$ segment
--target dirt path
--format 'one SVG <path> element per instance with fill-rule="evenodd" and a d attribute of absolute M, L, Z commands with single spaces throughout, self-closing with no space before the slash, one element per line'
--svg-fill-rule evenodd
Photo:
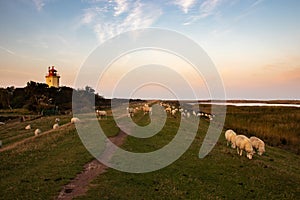
<path fill-rule="evenodd" d="M 11 144 L 4 147 L 0 149 L 0 152 L 2 152 L 13 149 L 20 145 L 33 140 L 38 137 L 40 137 L 53 132 L 56 131 L 67 128 L 68 127 L 72 125 L 72 124 L 70 121 L 69 123 L 59 126 L 59 128 L 55 129 L 51 129 L 47 131 L 43 132 L 37 136 L 34 135 L 34 131 L 33 134 L 32 132 L 33 136 L 29 137 L 17 142 Z"/>
<path fill-rule="evenodd" d="M 84 168 L 82 172 L 75 177 L 77 178 L 74 179 L 68 184 L 64 186 L 57 199 L 62 200 L 69 200 L 74 198 L 80 196 L 84 195 L 88 190 L 89 183 L 99 175 L 105 172 L 105 171 L 108 167 L 101 163 L 96 159 L 94 159 L 94 160 L 84 165 Z M 118 146 L 122 145 L 126 137 L 126 135 L 124 132 L 120 131 L 117 136 L 113 137 L 110 138 L 111 142 Z M 112 146 L 108 145 L 109 144 L 108 142 L 105 150 L 102 154 L 101 157 L 105 157 L 106 158 L 111 159 L 116 149 Z"/>

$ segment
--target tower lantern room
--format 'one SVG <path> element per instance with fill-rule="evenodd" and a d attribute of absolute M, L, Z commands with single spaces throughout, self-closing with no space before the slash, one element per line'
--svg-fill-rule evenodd
<path fill-rule="evenodd" d="M 57 70 L 56 70 L 53 65 L 52 67 L 48 67 L 48 74 L 45 76 L 46 80 L 46 84 L 50 87 L 59 87 L 59 80 L 60 76 L 57 74 Z"/>

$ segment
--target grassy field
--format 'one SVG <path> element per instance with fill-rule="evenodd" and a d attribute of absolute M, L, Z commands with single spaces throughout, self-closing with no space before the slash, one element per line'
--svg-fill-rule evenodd
<path fill-rule="evenodd" d="M 299 155 L 300 155 L 300 108 L 290 107 L 249 107 L 227 106 L 227 111 L 225 124 L 225 128 L 232 129 L 238 133 L 241 134 L 247 135 L 248 137 L 252 136 L 256 136 L 264 140 L 268 145 L 273 146 L 279 147 L 283 149 L 289 150 Z M 210 112 L 210 105 L 201 105 L 200 109 L 205 111 Z"/>
<path fill-rule="evenodd" d="M 296 154 L 274 146 L 267 145 L 266 152 L 263 156 L 255 155 L 252 161 L 244 157 L 237 156 L 236 149 L 227 148 L 223 133 L 214 149 L 203 159 L 198 159 L 199 150 L 209 124 L 207 120 L 201 120 L 197 136 L 189 149 L 177 161 L 166 167 L 157 171 L 143 174 L 135 174 L 120 172 L 110 168 L 91 183 L 87 194 L 77 199 L 255 199 L 298 199 L 300 195 L 300 157 Z M 0 199 L 52 199 L 57 197 L 62 187 L 71 180 L 83 169 L 83 165 L 93 159 L 82 144 L 76 132 L 74 125 L 70 125 L 64 129 L 56 130 L 49 134 L 41 136 L 18 146 L 14 149 L 6 151 L 0 153 Z M 122 148 L 134 152 L 149 152 L 160 148 L 167 144 L 173 138 L 177 131 L 179 118 L 169 117 L 165 126 L 159 134 L 147 139 L 140 139 L 128 136 Z M 263 112 L 267 114 L 266 110 L 261 111 L 257 108 L 256 113 L 245 107 L 237 109 L 229 108 L 225 126 L 235 129 L 239 123 L 233 123 L 239 120 L 241 115 L 247 117 L 247 113 L 253 117 L 257 117 L 257 112 Z M 102 128 L 108 136 L 114 136 L 120 131 L 110 116 L 106 119 L 99 120 Z M 25 123 L 21 122 L 19 128 L 16 126 L 15 132 L 4 129 L 9 123 L 0 128 L 0 137 L 7 135 L 14 138 L 17 133 L 23 134 Z M 31 124 L 40 123 L 51 129 L 53 117 L 33 120 Z M 134 120 L 140 125 L 144 126 L 150 122 L 149 117 L 138 114 Z M 297 118 L 290 117 L 291 123 L 297 123 Z M 279 113 L 283 110 L 271 110 L 270 113 Z M 298 114 L 294 110 L 290 110 L 291 114 Z M 263 127 L 265 123 L 255 123 Z M 273 114 L 274 118 L 279 115 Z"/>
<path fill-rule="evenodd" d="M 265 155 L 261 156 L 255 155 L 253 160 L 248 160 L 245 156 L 239 157 L 234 149 L 227 147 L 223 134 L 220 138 L 219 141 L 211 153 L 203 159 L 198 158 L 199 150 L 208 127 L 208 122 L 203 120 L 200 124 L 199 130 L 195 140 L 188 151 L 177 161 L 163 169 L 145 174 L 133 174 L 120 172 L 110 168 L 107 173 L 100 176 L 93 182 L 87 195 L 77 199 L 255 199 L 297 199 L 300 194 L 300 187 L 298 183 L 300 182 L 300 159 L 297 155 L 278 148 L 267 146 Z M 162 131 L 155 136 L 147 139 L 139 139 L 132 137 L 128 137 L 122 148 L 135 152 L 148 152 L 160 148 L 171 140 L 176 132 L 177 128 L 174 124 L 178 124 L 179 119 L 170 118 Z M 149 119 L 146 117 L 140 119 L 141 124 L 146 123 Z"/>
<path fill-rule="evenodd" d="M 243 133 L 246 135 L 250 136 L 254 135 L 260 137 L 270 145 L 273 146 L 277 146 L 285 149 L 290 150 L 300 155 L 300 113 L 300 108 L 286 107 L 241 107 L 243 108 L 235 107 L 229 107 L 227 114 L 226 121 L 226 126 L 231 127 L 238 132 Z"/>
<path fill-rule="evenodd" d="M 34 136 L 34 133 L 35 129 L 39 128 L 42 132 L 50 130 L 55 122 L 55 120 L 57 117 L 61 118 L 59 124 L 62 125 L 67 123 L 70 122 L 71 116 L 63 115 L 61 116 L 56 116 L 43 117 L 33 120 L 31 120 L 23 122 L 16 122 L 8 123 L 4 126 L 0 126 L 0 140 L 2 140 L 3 146 L 4 147 L 15 142 L 17 142 L 23 139 Z M 30 124 L 31 125 L 31 129 L 29 130 L 25 130 L 25 127 Z"/>
<path fill-rule="evenodd" d="M 78 136 L 74 125 L 70 125 L 63 129 L 55 130 L 48 134 L 37 137 L 32 140 L 22 144 L 11 150 L 5 151 L 0 153 L 0 190 L 1 192 L 0 199 L 52 199 L 58 196 L 58 194 L 62 187 L 75 177 L 77 173 L 81 172 L 84 164 L 92 160 L 93 158 L 82 144 Z M 14 123 L 1 126 L 0 135 L 6 141 L 12 142 L 16 135 L 28 135 L 32 136 L 34 130 L 29 130 L 28 134 L 24 133 L 24 125 L 29 122 L 22 122 L 20 123 Z M 30 122 L 33 127 L 38 127 L 45 131 L 50 130 L 56 117 L 61 118 L 61 125 L 70 121 L 70 116 L 61 116 L 55 116 L 39 118 Z M 101 126 L 106 132 L 108 136 L 113 136 L 117 134 L 119 130 L 112 119 L 108 117 L 108 119 L 100 121 Z M 4 143 L 4 146 L 10 144 Z"/>

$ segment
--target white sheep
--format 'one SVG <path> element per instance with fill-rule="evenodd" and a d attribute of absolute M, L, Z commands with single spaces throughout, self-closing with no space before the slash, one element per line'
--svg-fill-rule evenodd
<path fill-rule="evenodd" d="M 34 132 L 34 135 L 37 136 L 41 133 L 41 130 L 40 129 L 36 129 Z"/>
<path fill-rule="evenodd" d="M 171 113 L 172 110 L 171 107 L 168 107 L 164 110 L 168 113 Z"/>
<path fill-rule="evenodd" d="M 0 125 L 5 125 L 5 123 L 4 122 L 0 122 Z"/>
<path fill-rule="evenodd" d="M 176 112 L 175 108 L 174 110 L 171 111 L 171 113 L 174 117 L 176 113 Z"/>
<path fill-rule="evenodd" d="M 129 117 L 133 117 L 135 112 L 137 111 L 133 108 L 127 108 L 128 116 Z"/>
<path fill-rule="evenodd" d="M 107 112 L 103 110 L 96 110 L 97 117 L 98 115 L 100 118 L 105 117 L 107 118 Z"/>
<path fill-rule="evenodd" d="M 258 155 L 262 155 L 265 151 L 265 143 L 260 139 L 254 136 L 253 136 L 249 138 L 251 139 L 250 140 L 253 147 L 258 153 Z"/>
<path fill-rule="evenodd" d="M 145 104 L 143 107 L 144 115 L 147 114 L 151 113 L 149 112 L 152 111 L 152 107 L 150 110 L 150 106 L 149 108 L 148 104 Z"/>
<path fill-rule="evenodd" d="M 57 117 L 55 120 L 55 123 L 59 123 L 60 121 L 59 117 L 58 119 Z"/>
<path fill-rule="evenodd" d="M 80 119 L 76 117 L 72 117 L 74 118 L 71 118 L 71 123 L 75 124 L 76 123 L 80 122 Z"/>
<path fill-rule="evenodd" d="M 149 114 L 152 115 L 152 107 L 149 107 Z"/>
<path fill-rule="evenodd" d="M 245 150 L 247 154 L 248 159 L 252 159 L 252 157 L 254 153 L 254 152 L 250 139 L 244 135 L 237 135 L 235 141 L 236 146 L 237 150 L 237 152 L 241 157 L 244 149 Z"/>
<path fill-rule="evenodd" d="M 59 128 L 59 124 L 57 123 L 56 122 L 53 126 L 53 129 L 58 129 Z"/>
<path fill-rule="evenodd" d="M 190 112 L 187 112 L 186 114 L 187 118 L 190 118 Z"/>
<path fill-rule="evenodd" d="M 227 141 L 227 147 L 228 145 L 229 147 L 230 143 L 232 148 L 236 148 L 235 144 L 236 134 L 234 131 L 229 129 L 229 131 L 228 129 L 225 133 L 225 137 Z"/>
<path fill-rule="evenodd" d="M 197 115 L 195 111 L 192 111 L 192 113 L 196 118 Z"/>
<path fill-rule="evenodd" d="M 31 129 L 31 125 L 30 124 L 26 126 L 25 129 L 26 130 L 30 130 Z"/>

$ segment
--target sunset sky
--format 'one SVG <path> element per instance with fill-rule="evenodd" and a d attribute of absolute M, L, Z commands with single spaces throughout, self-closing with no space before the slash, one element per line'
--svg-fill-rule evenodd
<path fill-rule="evenodd" d="M 180 0 L 152 1 L 96 0 L 1 0 L 0 5 L 0 87 L 14 86 L 19 87 L 24 87 L 29 80 L 44 82 L 48 66 L 55 65 L 61 77 L 61 85 L 73 86 L 78 71 L 90 54 L 97 46 L 120 33 L 141 28 L 154 27 L 174 30 L 185 35 L 199 44 L 213 61 L 223 80 L 227 98 L 232 99 L 300 99 L 300 1 L 294 0 Z M 105 96 L 109 94 L 104 91 L 98 91 Z M 206 94 L 201 98 L 208 98 Z"/>

